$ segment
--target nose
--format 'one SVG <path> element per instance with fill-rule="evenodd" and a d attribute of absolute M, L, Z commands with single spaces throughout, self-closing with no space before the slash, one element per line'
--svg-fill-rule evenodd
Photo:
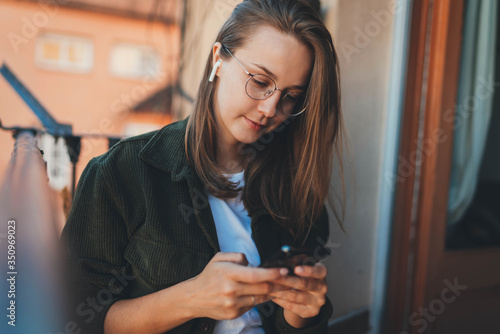
<path fill-rule="evenodd" d="M 265 117 L 270 118 L 274 117 L 276 114 L 278 109 L 278 105 L 280 101 L 281 96 L 281 92 L 277 91 L 275 91 L 272 95 L 265 99 L 259 101 L 258 109 Z"/>

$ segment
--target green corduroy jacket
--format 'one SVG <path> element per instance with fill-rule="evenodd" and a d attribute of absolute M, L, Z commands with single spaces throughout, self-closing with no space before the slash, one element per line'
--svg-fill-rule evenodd
<path fill-rule="evenodd" d="M 168 125 L 159 130 L 122 140 L 104 154 L 94 158 L 87 165 L 80 178 L 71 211 L 61 237 L 68 265 L 71 300 L 68 324 L 84 333 L 94 334 L 103 333 L 104 319 L 109 308 L 115 301 L 143 296 L 161 290 L 198 275 L 216 253 L 220 251 L 215 225 L 207 196 L 201 181 L 187 162 L 184 144 L 184 136 L 187 124 L 186 120 Z M 328 320 L 332 313 L 332 303 L 327 299 L 313 325 L 305 329 L 296 329 L 286 323 L 282 308 L 271 301 L 257 306 L 266 333 L 326 333 Z M 289 232 L 279 227 L 267 212 L 263 211 L 251 219 L 252 235 L 261 258 L 265 259 L 285 244 L 293 244 L 293 239 Z M 325 209 L 323 214 L 315 223 L 303 247 L 319 249 L 327 242 L 329 230 L 327 213 Z M 196 318 L 167 333 L 212 333 L 216 320 L 208 318 Z"/>

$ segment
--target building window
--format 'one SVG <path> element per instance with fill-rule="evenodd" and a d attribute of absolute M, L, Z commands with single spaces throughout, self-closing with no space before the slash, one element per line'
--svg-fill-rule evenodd
<path fill-rule="evenodd" d="M 134 136 L 153 131 L 160 129 L 162 125 L 151 123 L 143 123 L 131 122 L 125 125 L 124 133 L 124 137 L 126 138 Z"/>
<path fill-rule="evenodd" d="M 88 72 L 92 69 L 93 65 L 94 50 L 92 41 L 90 39 L 72 36 L 53 34 L 42 34 L 37 40 L 35 51 L 35 61 L 38 67 L 49 70 L 75 72 Z"/>
<path fill-rule="evenodd" d="M 39 147 L 44 151 L 43 157 L 46 164 L 49 181 L 49 185 L 56 190 L 61 190 L 67 186 L 69 189 L 71 178 L 71 163 L 69 159 L 68 150 L 64 139 L 60 138 L 56 139 L 52 136 L 44 133 L 39 136 L 38 141 Z"/>
<path fill-rule="evenodd" d="M 113 46 L 110 57 L 110 70 L 112 74 L 117 77 L 136 79 L 139 79 L 147 77 L 156 77 L 159 75 L 160 65 L 160 58 L 157 51 L 153 47 L 121 43 Z"/>

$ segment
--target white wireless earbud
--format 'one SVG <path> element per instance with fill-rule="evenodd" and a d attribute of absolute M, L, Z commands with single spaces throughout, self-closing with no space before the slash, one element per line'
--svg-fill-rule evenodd
<path fill-rule="evenodd" d="M 223 60 L 219 59 L 214 66 L 209 78 L 209 82 L 213 82 L 213 81 L 215 77 L 216 72 L 222 61 Z"/>

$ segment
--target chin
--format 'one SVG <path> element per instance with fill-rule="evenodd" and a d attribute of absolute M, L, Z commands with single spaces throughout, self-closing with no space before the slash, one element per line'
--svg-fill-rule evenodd
<path fill-rule="evenodd" d="M 251 144 L 257 141 L 260 137 L 259 135 L 253 135 L 255 136 L 248 135 L 250 136 L 242 136 L 236 137 L 236 140 L 241 143 L 246 144 Z"/>

